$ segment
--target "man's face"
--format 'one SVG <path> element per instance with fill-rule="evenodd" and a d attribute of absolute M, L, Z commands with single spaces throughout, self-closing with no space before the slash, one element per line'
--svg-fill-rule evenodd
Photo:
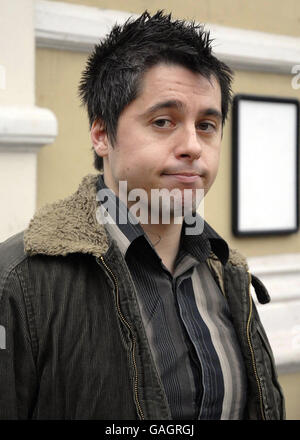
<path fill-rule="evenodd" d="M 146 190 L 149 200 L 151 188 L 160 189 L 165 188 L 171 190 L 176 188 L 183 192 L 184 189 L 203 189 L 206 194 L 215 179 L 218 169 L 222 131 L 221 96 L 221 90 L 218 82 L 213 76 L 209 80 L 200 75 L 178 65 L 159 64 L 148 70 L 144 75 L 140 95 L 126 107 L 121 114 L 118 123 L 116 141 L 113 147 L 107 142 L 107 150 L 102 150 L 100 155 L 104 157 L 104 177 L 106 185 L 112 189 L 118 195 L 118 181 L 127 181 L 128 191 L 137 188 Z"/>

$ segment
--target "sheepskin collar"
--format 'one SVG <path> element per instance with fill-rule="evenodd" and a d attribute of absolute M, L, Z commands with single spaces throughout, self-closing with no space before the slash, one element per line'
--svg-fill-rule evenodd
<path fill-rule="evenodd" d="M 72 195 L 64 199 L 45 206 L 38 211 L 31 221 L 28 228 L 24 234 L 24 239 L 25 251 L 30 255 L 43 254 L 53 256 L 62 255 L 64 256 L 70 253 L 89 253 L 99 257 L 107 251 L 109 246 L 107 235 L 104 226 L 98 223 L 96 216 L 96 211 L 98 204 L 96 197 L 96 183 L 99 176 L 90 174 L 84 177 L 77 191 Z"/>
<path fill-rule="evenodd" d="M 27 229 L 24 234 L 24 245 L 26 253 L 31 256 L 41 254 L 52 256 L 64 256 L 71 253 L 88 253 L 98 257 L 106 253 L 109 247 L 109 242 L 105 227 L 98 222 L 96 216 L 96 212 L 98 205 L 96 198 L 98 175 L 92 175 L 90 174 L 84 177 L 78 189 L 74 194 L 64 199 L 51 204 L 46 205 L 38 211 L 31 221 Z M 245 258 L 235 250 L 230 249 L 229 258 L 228 262 L 237 266 L 241 265 L 248 268 Z M 217 260 L 216 256 L 212 254 L 212 260 Z"/>

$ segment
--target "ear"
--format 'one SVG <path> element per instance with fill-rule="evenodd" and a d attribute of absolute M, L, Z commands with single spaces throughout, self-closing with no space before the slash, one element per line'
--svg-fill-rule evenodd
<path fill-rule="evenodd" d="M 92 143 L 95 151 L 98 156 L 103 157 L 107 156 L 108 155 L 108 151 L 109 143 L 107 134 L 104 122 L 100 119 L 96 119 L 93 123 L 90 131 Z"/>

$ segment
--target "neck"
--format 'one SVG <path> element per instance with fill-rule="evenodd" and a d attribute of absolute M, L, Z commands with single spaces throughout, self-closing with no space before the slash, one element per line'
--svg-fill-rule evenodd
<path fill-rule="evenodd" d="M 173 273 L 175 268 L 174 266 L 176 258 L 179 248 L 182 225 L 182 221 L 180 224 L 141 224 L 148 237 L 152 244 L 155 248 L 158 254 L 161 258 L 164 264 L 171 273 Z"/>

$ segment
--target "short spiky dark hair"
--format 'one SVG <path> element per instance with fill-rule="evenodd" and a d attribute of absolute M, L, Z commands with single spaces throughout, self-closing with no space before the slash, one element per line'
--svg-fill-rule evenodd
<path fill-rule="evenodd" d="M 228 66 L 212 55 L 209 34 L 201 25 L 181 20 L 172 20 L 171 14 L 165 14 L 161 10 L 151 16 L 146 10 L 141 16 L 136 19 L 129 18 L 122 26 L 115 25 L 106 38 L 97 45 L 89 57 L 79 85 L 79 94 L 83 103 L 87 106 L 90 125 L 97 119 L 102 119 L 111 143 L 115 142 L 119 116 L 126 106 L 138 96 L 144 73 L 151 67 L 160 63 L 169 63 L 181 65 L 208 78 L 212 75 L 216 77 L 221 87 L 222 101 L 222 112 L 223 124 L 226 118 L 231 99 L 231 91 L 232 71 Z M 94 166 L 99 170 L 103 167 L 103 159 L 95 154 Z"/>

